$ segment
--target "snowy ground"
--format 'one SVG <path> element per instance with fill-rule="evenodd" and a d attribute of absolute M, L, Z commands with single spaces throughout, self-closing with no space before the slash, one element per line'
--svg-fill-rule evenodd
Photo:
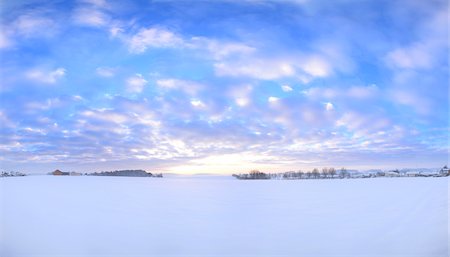
<path fill-rule="evenodd" d="M 419 257 L 448 256 L 449 238 L 448 215 L 449 201 L 449 178 L 390 178 L 339 180 L 274 180 L 244 181 L 231 178 L 207 177 L 197 178 L 175 177 L 163 178 L 85 177 L 28 176 L 4 178 L 0 179 L 0 256 L 6 257 L 25 256 L 59 257 L 74 256 L 193 256 L 242 257 L 246 256 L 375 257 L 384 256 Z"/>

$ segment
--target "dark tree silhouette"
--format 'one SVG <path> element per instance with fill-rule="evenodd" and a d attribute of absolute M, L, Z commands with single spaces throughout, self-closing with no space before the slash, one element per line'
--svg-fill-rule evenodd
<path fill-rule="evenodd" d="M 322 169 L 322 175 L 325 179 L 326 178 L 328 177 L 328 170 L 326 167 Z"/>
<path fill-rule="evenodd" d="M 312 172 L 312 176 L 315 178 L 318 178 L 320 175 L 319 170 L 316 168 L 314 168 Z"/>
<path fill-rule="evenodd" d="M 332 179 L 333 177 L 334 179 L 335 174 L 336 176 L 336 172 L 335 168 L 330 168 L 329 171 L 328 171 Z"/>

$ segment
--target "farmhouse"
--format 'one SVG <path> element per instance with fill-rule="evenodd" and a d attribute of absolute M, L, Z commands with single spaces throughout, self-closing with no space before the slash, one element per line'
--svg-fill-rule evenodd
<path fill-rule="evenodd" d="M 444 176 L 449 176 L 450 174 L 450 169 L 446 166 L 445 166 L 439 171 L 439 175 Z"/>
<path fill-rule="evenodd" d="M 406 173 L 405 171 L 405 176 L 410 177 L 417 177 L 421 175 L 422 174 L 418 171 L 407 171 Z"/>
<path fill-rule="evenodd" d="M 393 170 L 391 171 L 387 171 L 385 174 L 386 177 L 400 177 L 400 174 L 398 170 Z"/>
<path fill-rule="evenodd" d="M 68 172 L 63 172 L 58 169 L 54 171 L 50 174 L 54 175 L 58 175 L 56 176 L 63 175 L 70 175 L 70 173 Z"/>

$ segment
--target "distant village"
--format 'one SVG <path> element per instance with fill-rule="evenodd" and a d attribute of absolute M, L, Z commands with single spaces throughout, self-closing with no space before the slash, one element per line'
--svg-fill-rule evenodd
<path fill-rule="evenodd" d="M 443 168 L 435 170 L 416 169 L 418 170 L 411 169 L 393 170 L 386 171 L 378 170 L 371 170 L 363 172 L 355 170 L 348 170 L 344 168 L 337 170 L 334 168 L 324 168 L 320 170 L 316 168 L 310 171 L 290 171 L 278 173 L 265 173 L 258 170 L 253 170 L 248 173 L 240 174 L 233 174 L 232 176 L 238 179 L 244 180 L 265 179 L 284 179 L 288 180 L 297 179 L 342 179 L 349 178 L 347 179 L 366 178 L 389 177 L 443 177 L 450 176 L 450 169 L 445 165 Z"/>
<path fill-rule="evenodd" d="M 99 172 L 89 173 L 69 172 L 65 172 L 58 170 L 52 171 L 54 172 L 49 173 L 49 175 L 62 176 L 80 176 L 84 175 L 89 176 L 114 176 L 135 177 L 158 177 L 158 178 L 162 177 L 162 173 L 157 173 L 153 174 L 144 170 L 125 170 L 105 171 Z"/>
<path fill-rule="evenodd" d="M 126 170 L 106 171 L 89 173 L 73 172 L 75 171 L 68 172 L 64 172 L 58 169 L 54 171 L 47 173 L 47 175 L 62 176 L 112 176 L 135 177 L 152 177 L 161 178 L 163 177 L 162 173 L 154 173 L 148 172 L 144 170 Z M 10 171 L 12 172 L 1 172 L 0 175 L 2 177 L 9 177 L 26 176 L 26 174 L 21 172 L 16 172 Z"/>
<path fill-rule="evenodd" d="M 13 177 L 26 176 L 26 174 L 21 172 L 10 171 L 10 172 L 3 171 L 0 173 L 0 177 Z"/>

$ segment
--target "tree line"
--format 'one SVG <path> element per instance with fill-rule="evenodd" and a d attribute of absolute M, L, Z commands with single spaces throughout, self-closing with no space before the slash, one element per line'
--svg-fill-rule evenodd
<path fill-rule="evenodd" d="M 310 171 L 291 171 L 280 173 L 265 173 L 258 170 L 253 170 L 248 173 L 240 174 L 234 174 L 231 176 L 241 179 L 269 179 L 273 178 L 292 179 L 317 179 L 322 178 L 320 179 L 337 178 L 350 178 L 351 176 L 350 172 L 346 168 L 342 168 L 338 170 L 334 168 L 323 168 L 320 170 L 317 168 L 315 168 Z"/>
<path fill-rule="evenodd" d="M 338 170 L 332 167 L 330 168 L 325 167 L 320 170 L 317 167 L 309 171 L 290 171 L 279 173 L 265 173 L 258 170 L 253 170 L 248 173 L 240 174 L 233 174 L 232 176 L 238 179 L 332 179 L 341 178 L 339 179 L 348 178 L 363 178 L 386 177 L 441 177 L 450 176 L 450 169 L 445 165 L 443 168 L 434 172 L 420 172 L 412 170 L 400 171 L 398 169 L 387 171 L 378 171 L 369 173 L 365 173 L 354 171 L 351 172 L 343 167 Z"/>

